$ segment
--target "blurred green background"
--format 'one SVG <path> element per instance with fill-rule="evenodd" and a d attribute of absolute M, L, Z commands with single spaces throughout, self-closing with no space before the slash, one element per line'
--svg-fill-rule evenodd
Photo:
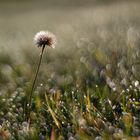
<path fill-rule="evenodd" d="M 13 67 L 20 65 L 20 66 L 24 67 L 23 73 L 20 75 L 27 75 L 27 81 L 30 81 L 35 70 L 32 66 L 36 65 L 40 51 L 40 49 L 36 48 L 33 42 L 33 38 L 36 33 L 41 30 L 48 30 L 52 32 L 56 35 L 57 39 L 57 44 L 56 49 L 52 50 L 47 47 L 44 59 L 44 66 L 42 63 L 42 69 L 47 77 L 51 77 L 52 73 L 63 75 L 67 75 L 67 72 L 70 71 L 70 73 L 74 72 L 81 70 L 81 65 L 85 67 L 85 71 L 90 71 L 90 74 L 94 77 L 100 73 L 105 68 L 108 63 L 117 66 L 116 65 L 122 59 L 120 57 L 126 56 L 126 50 L 128 50 L 128 46 L 138 46 L 139 31 L 140 17 L 140 2 L 137 0 L 130 1 L 130 0 L 125 1 L 105 0 L 94 1 L 88 0 L 86 2 L 83 0 L 70 1 L 66 0 L 52 1 L 35 1 L 31 0 L 19 1 L 13 0 L 15 1 L 0 1 L 0 59 L 1 65 L 10 64 L 11 73 L 13 73 Z M 113 52 L 117 54 L 114 63 L 110 62 L 111 61 Z M 128 61 L 129 62 L 130 57 L 127 57 Z M 115 76 L 115 71 L 112 76 Z M 3 66 L 0 68 L 3 69 Z"/>
<path fill-rule="evenodd" d="M 12 49 L 12 53 L 17 53 L 24 48 L 28 46 L 29 49 L 32 49 L 33 43 L 32 44 L 33 37 L 35 33 L 41 30 L 49 30 L 55 33 L 58 39 L 58 46 L 62 47 L 63 46 L 67 47 L 72 46 L 66 42 L 77 42 L 78 39 L 83 38 L 89 38 L 93 39 L 101 32 L 105 30 L 107 31 L 113 29 L 122 28 L 122 31 L 129 28 L 131 26 L 136 26 L 139 22 L 139 16 L 140 18 L 139 12 L 140 4 L 138 0 L 129 1 L 131 0 L 124 1 L 106 0 L 87 0 L 86 2 L 83 0 L 70 1 L 66 0 L 56 1 L 35 1 L 31 0 L 27 1 L 26 0 L 22 1 L 15 1 L 17 0 L 9 1 L 4 1 L 0 0 L 0 43 L 1 51 L 7 51 L 11 53 L 10 49 Z"/>
<path fill-rule="evenodd" d="M 12 134 L 14 138 L 25 139 L 32 137 L 40 138 L 40 134 L 44 139 L 56 132 L 61 137 L 62 135 L 66 139 L 72 136 L 77 139 L 77 133 L 81 139 L 93 139 L 97 136 L 102 136 L 106 139 L 121 139 L 126 139 L 132 136 L 136 137 L 140 136 L 140 102 L 140 87 L 139 83 L 140 79 L 140 0 L 51 0 L 47 1 L 39 0 L 1 0 L 0 3 L 0 111 L 0 138 L 9 138 Z M 31 128 L 28 132 L 28 124 L 25 120 L 28 114 L 26 105 L 35 73 L 41 49 L 35 46 L 33 40 L 35 34 L 41 30 L 48 30 L 56 35 L 57 43 L 55 50 L 46 46 L 35 89 L 33 96 L 33 102 L 31 115 Z M 60 124 L 61 129 L 57 129 L 58 125 L 57 120 Z M 45 92 L 47 96 L 45 97 Z"/>

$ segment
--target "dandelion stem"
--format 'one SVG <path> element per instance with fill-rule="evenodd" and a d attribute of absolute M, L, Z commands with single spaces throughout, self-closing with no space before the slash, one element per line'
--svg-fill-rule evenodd
<path fill-rule="evenodd" d="M 45 45 L 43 45 L 42 49 L 39 60 L 36 72 L 34 80 L 32 86 L 30 95 L 29 100 L 29 112 L 28 113 L 30 114 L 31 107 L 32 101 L 32 97 L 35 86 L 35 85 L 37 78 L 40 67 L 42 59 L 43 54 L 45 47 Z"/>

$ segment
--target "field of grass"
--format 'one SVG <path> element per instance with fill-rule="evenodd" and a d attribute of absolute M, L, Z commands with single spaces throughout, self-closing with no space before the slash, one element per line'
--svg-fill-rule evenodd
<path fill-rule="evenodd" d="M 117 1 L 98 3 L 97 1 L 88 3 L 78 1 L 69 3 L 65 0 L 55 5 L 55 2 L 38 2 L 28 1 L 18 2 L 19 1 L 10 2 L 0 1 L 0 140 L 91 140 L 135 140 L 140 139 L 140 48 L 140 1 Z M 41 30 L 48 30 L 54 33 L 57 39 L 57 44 L 55 49 L 46 47 L 34 90 L 32 100 L 31 111 L 29 114 L 28 103 L 30 94 L 36 70 L 41 49 L 35 46 L 33 42 L 34 35 Z M 31 119 L 27 120 L 28 116 Z"/>

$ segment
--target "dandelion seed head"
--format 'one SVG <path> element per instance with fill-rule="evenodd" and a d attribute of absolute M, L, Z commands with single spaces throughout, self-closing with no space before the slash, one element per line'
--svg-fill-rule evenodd
<path fill-rule="evenodd" d="M 139 85 L 139 81 L 135 81 L 134 85 L 136 86 L 134 87 L 138 87 Z"/>
<path fill-rule="evenodd" d="M 129 92 L 130 90 L 127 88 L 126 90 Z"/>
<path fill-rule="evenodd" d="M 34 39 L 35 46 L 36 45 L 39 47 L 46 46 L 46 45 L 50 47 L 54 48 L 56 44 L 56 39 L 55 35 L 47 31 L 42 31 L 38 32 L 35 36 Z"/>

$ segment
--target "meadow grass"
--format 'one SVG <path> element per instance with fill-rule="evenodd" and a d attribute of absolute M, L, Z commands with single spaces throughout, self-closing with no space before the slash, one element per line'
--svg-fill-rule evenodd
<path fill-rule="evenodd" d="M 8 6 L 8 3 L 2 3 L 0 13 L 1 20 L 0 25 L 1 29 L 0 38 L 0 125 L 0 139 L 25 140 L 39 139 L 40 140 L 90 140 L 113 139 L 117 140 L 126 139 L 132 139 L 136 140 L 140 138 L 140 72 L 140 30 L 139 26 L 140 22 L 140 2 L 129 2 L 125 1 L 116 3 L 85 6 L 64 8 L 60 7 L 41 8 L 42 5 L 32 5 L 25 2 L 24 4 L 18 3 L 18 7 L 13 4 L 9 6 L 9 10 L 4 13 L 4 6 Z M 58 43 L 54 51 L 48 47 L 44 49 L 44 54 L 33 94 L 31 105 L 30 120 L 30 125 L 26 118 L 28 114 L 27 105 L 35 72 L 40 51 L 40 49 L 35 47 L 32 43 L 33 37 L 36 32 L 42 30 L 51 30 L 57 36 Z M 25 7 L 28 12 L 23 12 Z M 21 10 L 19 11 L 19 6 Z"/>

